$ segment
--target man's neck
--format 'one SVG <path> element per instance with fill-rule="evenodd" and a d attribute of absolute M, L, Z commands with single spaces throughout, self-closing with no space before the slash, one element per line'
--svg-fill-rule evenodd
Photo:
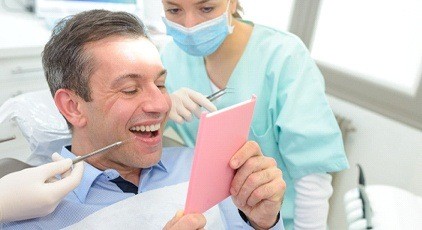
<path fill-rule="evenodd" d="M 135 168 L 127 166 L 124 166 L 115 162 L 113 162 L 101 159 L 95 158 L 91 158 L 93 159 L 87 159 L 87 163 L 91 164 L 94 167 L 102 171 L 106 170 L 107 169 L 115 169 L 119 173 L 121 177 L 127 181 L 128 181 L 137 186 L 139 186 L 140 182 L 140 177 L 142 170 L 141 168 Z"/>
<path fill-rule="evenodd" d="M 93 156 L 84 161 L 88 163 L 94 167 L 102 171 L 109 169 L 115 169 L 120 175 L 124 179 L 132 183 L 137 186 L 140 184 L 140 177 L 142 169 L 140 168 L 130 167 L 117 162 L 111 160 L 101 154 Z M 84 155 L 97 149 L 99 149 L 91 145 L 87 142 L 88 138 L 86 137 L 81 137 L 81 135 L 73 135 L 72 142 L 72 153 L 78 156 Z"/>

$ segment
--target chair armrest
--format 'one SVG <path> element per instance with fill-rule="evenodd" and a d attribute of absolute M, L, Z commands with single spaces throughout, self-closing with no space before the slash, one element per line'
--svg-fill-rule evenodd
<path fill-rule="evenodd" d="M 8 174 L 28 168 L 32 167 L 34 167 L 30 165 L 19 160 L 12 158 L 4 158 L 0 159 L 0 178 Z"/>

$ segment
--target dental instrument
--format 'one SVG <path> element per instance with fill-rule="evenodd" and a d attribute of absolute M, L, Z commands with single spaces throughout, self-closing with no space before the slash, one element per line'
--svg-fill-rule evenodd
<path fill-rule="evenodd" d="M 78 156 L 72 160 L 72 163 L 75 164 L 88 158 L 97 154 L 105 152 L 107 150 L 111 149 L 111 148 L 119 146 L 130 141 L 134 139 L 136 137 L 134 137 L 121 141 L 119 141 L 92 152 L 82 156 Z"/>
<path fill-rule="evenodd" d="M 208 96 L 207 95 L 207 99 L 210 99 L 208 100 L 213 101 L 217 99 L 227 93 L 226 89 L 227 91 L 227 89 L 225 86 L 224 88 Z"/>

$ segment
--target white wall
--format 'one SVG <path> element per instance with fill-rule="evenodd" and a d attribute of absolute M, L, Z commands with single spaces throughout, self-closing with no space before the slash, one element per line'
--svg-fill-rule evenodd
<path fill-rule="evenodd" d="M 395 121 L 332 96 L 328 96 L 329 101 L 334 112 L 351 119 L 356 131 L 348 136 L 345 145 L 346 152 L 350 163 L 350 169 L 336 174 L 333 181 L 334 193 L 330 202 L 331 205 L 329 219 L 329 223 L 330 229 L 346 229 L 346 222 L 343 203 L 343 196 L 345 192 L 357 185 L 357 170 L 356 163 L 361 164 L 364 170 L 367 184 L 383 184 L 396 186 L 422 196 L 422 131 L 407 126 Z"/>

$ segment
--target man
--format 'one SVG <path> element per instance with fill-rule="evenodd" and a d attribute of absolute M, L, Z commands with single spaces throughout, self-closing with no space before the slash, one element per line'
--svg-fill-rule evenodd
<path fill-rule="evenodd" d="M 88 215 L 104 207 L 139 193 L 187 181 L 192 159 L 192 149 L 166 149 L 162 152 L 162 135 L 171 105 L 171 101 L 165 87 L 166 71 L 162 65 L 158 51 L 148 38 L 143 25 L 139 20 L 127 13 L 96 10 L 78 14 L 71 18 L 61 21 L 55 28 L 51 38 L 45 47 L 43 55 L 43 64 L 47 80 L 57 106 L 73 131 L 72 145 L 63 148 L 61 156 L 74 158 L 118 141 L 131 139 L 131 141 L 108 152 L 88 159 L 81 185 L 68 195 L 53 213 L 45 217 L 26 221 L 7 223 L 3 227 L 25 228 L 33 226 L 44 229 L 63 228 L 81 220 Z M 283 228 L 279 213 L 285 186 L 281 173 L 273 159 L 263 156 L 255 142 L 247 142 L 231 159 L 230 166 L 237 171 L 230 190 L 233 202 L 228 205 L 238 207 L 235 212 L 224 212 L 223 217 L 228 222 L 226 228 L 247 228 L 251 226 L 256 229 Z M 207 221 L 202 214 L 182 215 L 180 212 L 166 224 L 165 229 L 202 229 Z"/>

